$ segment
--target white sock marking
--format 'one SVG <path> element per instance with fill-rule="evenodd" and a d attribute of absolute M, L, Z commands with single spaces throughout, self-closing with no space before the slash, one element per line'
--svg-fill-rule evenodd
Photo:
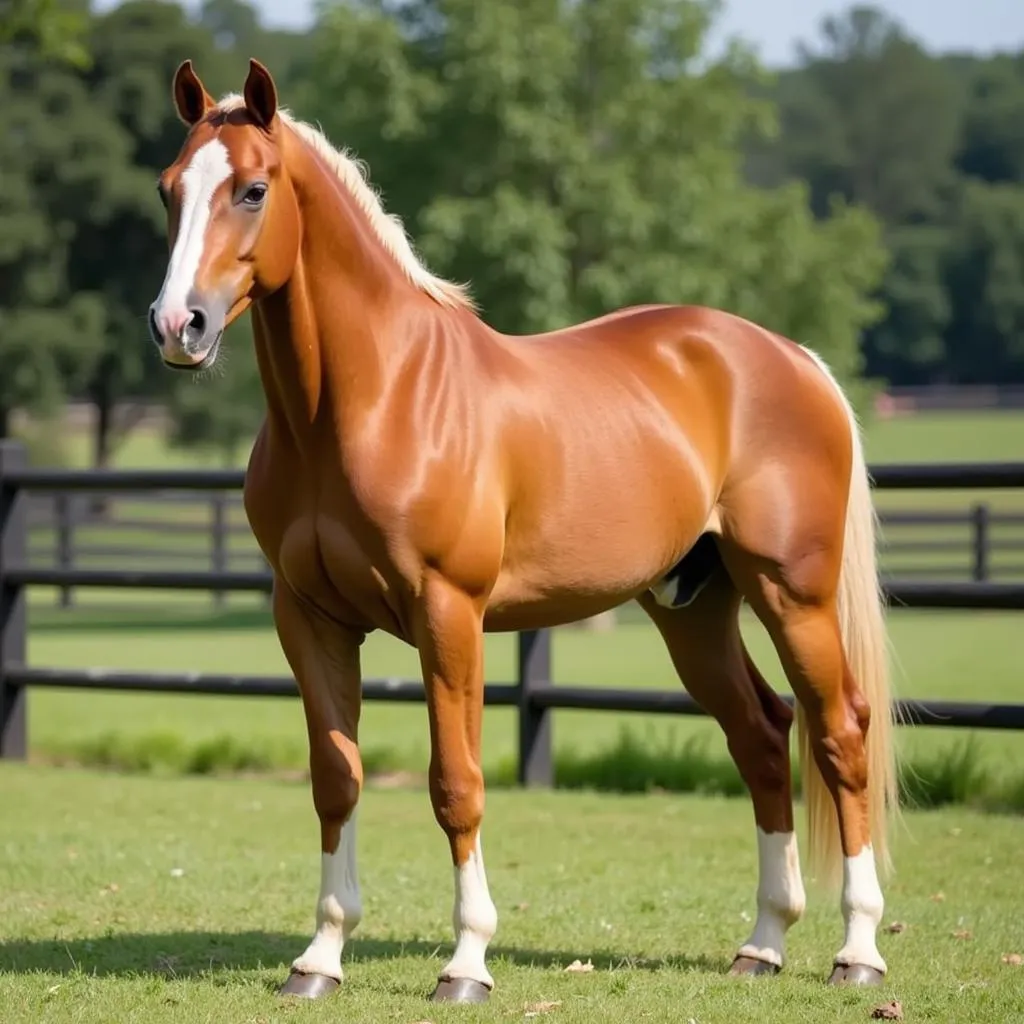
<path fill-rule="evenodd" d="M 885 972 L 888 967 L 877 948 L 876 933 L 884 912 L 884 900 L 878 880 L 874 855 L 871 845 L 866 845 L 857 856 L 844 858 L 844 877 L 841 904 L 846 926 L 846 934 L 844 946 L 836 956 L 836 962 L 843 964 L 864 964 Z"/>
<path fill-rule="evenodd" d="M 220 141 L 214 139 L 200 147 L 181 176 L 183 198 L 177 236 L 169 261 L 166 276 L 155 306 L 158 323 L 185 311 L 187 307 L 187 298 L 195 282 L 202 258 L 213 196 L 221 184 L 231 177 L 233 171 L 228 150 Z"/>
<path fill-rule="evenodd" d="M 785 934 L 788 928 L 802 916 L 806 905 L 806 897 L 802 879 L 796 835 L 792 832 L 766 833 L 758 826 L 759 882 L 757 896 L 758 914 L 750 939 L 739 949 L 739 954 L 783 966 L 785 952 Z"/>
<path fill-rule="evenodd" d="M 455 868 L 455 894 L 453 922 L 457 943 L 454 955 L 439 975 L 443 979 L 468 978 L 478 981 L 492 989 L 494 983 L 485 963 L 485 951 L 497 928 L 497 913 L 488 889 L 479 834 L 474 848 L 465 864 Z"/>
<path fill-rule="evenodd" d="M 299 972 L 320 974 L 342 980 L 340 960 L 344 944 L 361 919 L 362 907 L 358 882 L 356 848 L 356 812 L 342 828 L 337 850 L 332 854 L 322 854 L 320 893 L 317 906 L 315 935 L 304 953 L 293 962 L 292 967 Z"/>

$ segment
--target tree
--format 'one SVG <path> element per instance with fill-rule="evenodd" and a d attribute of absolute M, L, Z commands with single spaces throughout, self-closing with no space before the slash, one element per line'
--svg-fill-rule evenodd
<path fill-rule="evenodd" d="M 993 381 L 1024 381 L 1024 186 L 970 182 L 965 185 L 957 211 L 947 274 L 947 284 L 951 305 L 951 337 L 949 370 L 958 380 L 969 383 Z"/>
<path fill-rule="evenodd" d="M 887 312 L 883 320 L 868 331 L 864 339 L 865 363 L 869 371 L 887 380 L 910 384 L 920 384 L 947 373 L 949 358 L 947 334 L 951 316 L 951 305 L 945 278 L 951 231 L 946 223 L 897 226 L 888 229 L 887 238 L 891 261 L 881 291 Z"/>
<path fill-rule="evenodd" d="M 16 45 L 0 51 L 0 178 L 5 184 L 0 191 L 0 358 L 7 369 L 0 377 L 0 437 L 9 431 L 11 413 L 18 408 L 52 411 L 68 388 L 80 381 L 108 324 L 108 312 L 99 292 L 72 287 L 68 269 L 72 248 L 119 211 L 133 187 L 130 168 L 121 176 L 111 173 L 119 159 L 127 163 L 128 142 L 118 126 L 94 107 L 80 79 L 67 67 L 46 61 L 32 46 Z"/>
<path fill-rule="evenodd" d="M 961 91 L 954 77 L 878 8 L 856 5 L 841 16 L 822 19 L 820 50 L 801 45 L 799 70 L 780 79 L 779 95 L 782 123 L 780 142 L 787 174 L 810 181 L 816 211 L 823 212 L 833 194 L 869 206 L 887 225 L 910 223 L 940 215 L 954 181 L 953 162 L 961 125 Z"/>
<path fill-rule="evenodd" d="M 957 157 L 958 169 L 965 175 L 991 182 L 1016 182 L 1024 185 L 1024 62 L 1024 49 L 1014 55 L 1000 54 L 984 60 L 970 60 L 961 69 L 966 79 L 967 102 L 962 135 Z"/>
<path fill-rule="evenodd" d="M 57 0 L 0 0 L 0 44 L 9 45 L 19 42 L 30 42 L 43 58 L 80 67 L 88 66 L 89 56 L 82 39 L 87 19 L 86 13 L 79 4 L 68 5 Z"/>
<path fill-rule="evenodd" d="M 753 188 L 742 179 L 740 141 L 771 126 L 771 108 L 751 96 L 760 71 L 747 53 L 737 47 L 710 63 L 701 49 L 718 5 L 696 0 L 587 0 L 572 4 L 530 0 L 481 4 L 472 0 L 343 3 L 323 10 L 304 84 L 300 111 L 319 120 L 332 138 L 366 159 L 388 207 L 411 225 L 427 261 L 448 276 L 469 281 L 488 321 L 506 331 L 544 330 L 638 302 L 697 302 L 732 309 L 817 347 L 844 378 L 857 373 L 857 334 L 881 312 L 867 299 L 881 275 L 885 258 L 872 217 L 841 203 L 822 224 L 814 220 L 803 187 Z"/>

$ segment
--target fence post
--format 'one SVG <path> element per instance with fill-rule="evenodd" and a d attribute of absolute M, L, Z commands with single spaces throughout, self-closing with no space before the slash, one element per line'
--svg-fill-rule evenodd
<path fill-rule="evenodd" d="M 226 503 L 224 492 L 216 491 L 211 498 L 212 526 L 212 570 L 217 573 L 227 573 L 227 557 Z M 213 593 L 214 604 L 219 608 L 224 606 L 226 595 L 223 590 L 215 589 Z"/>
<path fill-rule="evenodd" d="M 519 733 L 517 779 L 519 785 L 538 787 L 551 787 L 554 783 L 554 771 L 552 749 L 551 710 L 534 706 L 529 698 L 538 691 L 551 686 L 551 633 L 548 629 L 518 632 L 518 665 Z"/>
<path fill-rule="evenodd" d="M 73 568 L 73 525 L 72 518 L 73 496 L 65 492 L 56 494 L 54 500 L 57 535 L 57 564 L 60 569 L 67 570 Z M 60 587 L 59 606 L 66 609 L 72 605 L 72 591 L 69 586 Z"/>
<path fill-rule="evenodd" d="M 16 442 L 0 439 L 0 759 L 25 759 L 27 752 L 27 696 L 22 688 L 8 685 L 4 667 L 24 663 L 26 652 L 26 637 L 27 625 L 25 595 L 21 588 L 8 585 L 5 578 L 5 568 L 23 563 L 27 549 L 27 524 L 24 495 L 4 482 L 9 471 L 23 469 L 27 464 L 25 449 Z"/>
<path fill-rule="evenodd" d="M 979 503 L 974 505 L 972 510 L 973 560 L 972 576 L 974 581 L 983 582 L 989 580 L 990 542 L 990 510 L 987 503 Z"/>

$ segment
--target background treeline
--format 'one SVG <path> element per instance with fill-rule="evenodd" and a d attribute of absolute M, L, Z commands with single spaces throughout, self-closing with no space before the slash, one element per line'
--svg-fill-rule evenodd
<path fill-rule="evenodd" d="M 77 0 L 7 0 L 0 25 L 0 436 L 14 430 L 16 412 L 46 415 L 72 396 L 95 404 L 95 461 L 102 464 L 148 402 L 167 404 L 177 444 L 216 444 L 229 459 L 249 442 L 263 402 L 243 322 L 233 329 L 223 369 L 198 380 L 164 372 L 146 336 L 145 315 L 163 276 L 167 250 L 155 173 L 174 157 L 183 136 L 168 99 L 172 71 L 188 55 L 215 93 L 239 89 L 250 55 L 271 66 L 285 103 L 366 161 L 388 209 L 403 217 L 431 268 L 471 284 L 487 321 L 506 331 L 538 331 L 639 301 L 699 302 L 731 309 L 818 348 L 848 382 L 864 376 L 889 384 L 1024 382 L 1024 50 L 988 58 L 930 54 L 880 11 L 861 6 L 823 24 L 791 70 L 769 76 L 741 46 L 711 56 L 705 42 L 718 6 L 703 0 L 353 0 L 322 6 L 310 33 L 268 31 L 243 0 L 207 0 L 194 16 L 164 0 L 131 0 L 102 15 Z"/>

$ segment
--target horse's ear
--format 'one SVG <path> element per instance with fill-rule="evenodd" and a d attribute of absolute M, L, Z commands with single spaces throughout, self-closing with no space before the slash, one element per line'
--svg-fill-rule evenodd
<path fill-rule="evenodd" d="M 265 66 L 255 59 L 250 59 L 250 66 L 243 93 L 247 111 L 256 123 L 267 130 L 271 125 L 277 112 L 278 103 L 276 87 L 270 72 Z"/>
<path fill-rule="evenodd" d="M 185 124 L 191 127 L 200 121 L 215 104 L 193 69 L 191 60 L 185 60 L 178 68 L 175 74 L 173 86 L 173 98 L 178 115 Z"/>

